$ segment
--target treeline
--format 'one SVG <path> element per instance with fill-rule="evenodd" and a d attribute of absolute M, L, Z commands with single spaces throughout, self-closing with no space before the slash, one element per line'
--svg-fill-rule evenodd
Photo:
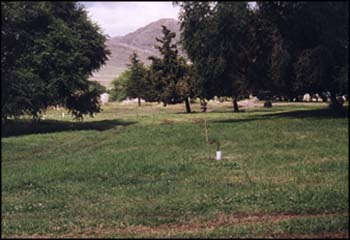
<path fill-rule="evenodd" d="M 125 89 L 133 89 L 132 94 L 127 92 L 126 96 L 143 98 L 147 101 L 161 101 L 165 104 L 187 101 L 189 97 L 199 97 L 202 103 L 214 97 L 229 97 L 233 99 L 234 112 L 239 111 L 237 100 L 250 94 L 257 94 L 262 91 L 291 101 L 306 93 L 323 95 L 329 93 L 332 107 L 338 108 L 342 105 L 337 100 L 337 95 L 348 95 L 348 2 L 286 2 L 274 1 L 270 2 L 258 1 L 255 5 L 251 5 L 246 2 L 173 2 L 180 7 L 181 35 L 181 44 L 190 60 L 191 64 L 187 65 L 186 60 L 176 56 L 176 45 L 169 42 L 173 34 L 163 27 L 164 38 L 156 40 L 162 44 L 159 48 L 162 58 L 151 57 L 152 62 L 148 70 L 142 64 L 138 62 L 145 73 L 144 78 L 130 76 L 129 86 Z M 133 67 L 129 71 L 134 74 Z"/>
<path fill-rule="evenodd" d="M 171 42 L 175 35 L 163 26 L 163 37 L 157 40 L 160 57 L 152 56 L 150 66 L 145 66 L 136 55 L 132 56 L 128 72 L 123 74 L 124 80 L 115 86 L 117 99 L 127 96 L 169 104 L 185 102 L 187 113 L 191 111 L 189 102 L 191 98 L 199 97 L 204 110 L 207 101 L 215 96 L 232 98 L 234 111 L 239 111 L 237 100 L 250 94 L 256 94 L 260 91 L 268 91 L 275 95 L 291 100 L 304 93 L 317 94 L 330 93 L 331 107 L 340 108 L 337 95 L 348 95 L 348 2 L 302 2 L 258 1 L 254 7 L 246 2 L 173 2 L 180 7 L 181 37 L 180 44 L 187 54 L 188 60 L 179 55 L 176 43 Z M 108 58 L 109 52 L 105 46 L 106 37 L 101 32 L 99 27 L 90 21 L 83 6 L 75 2 L 1 2 L 1 102 L 2 120 L 27 114 L 36 119 L 51 106 L 61 106 L 67 108 L 78 120 L 87 114 L 92 115 L 101 110 L 99 98 L 105 90 L 99 83 L 88 80 L 92 73 L 100 68 Z"/>
<path fill-rule="evenodd" d="M 124 72 L 116 79 L 112 83 L 113 88 L 111 91 L 111 96 L 113 100 L 122 100 L 127 97 L 138 98 L 139 106 L 141 98 L 149 102 L 162 102 L 165 107 L 168 104 L 174 104 L 184 102 L 186 103 L 186 111 L 191 112 L 189 100 L 190 97 L 194 97 L 193 71 L 191 66 L 187 64 L 186 59 L 178 54 L 178 49 L 177 44 L 172 41 L 176 35 L 164 26 L 162 26 L 163 37 L 155 39 L 160 44 L 155 46 L 160 51 L 160 57 L 154 56 L 148 57 L 151 61 L 150 66 L 145 66 L 139 59 L 137 54 L 133 53 L 130 57 L 130 62 L 128 65 L 128 70 Z"/>

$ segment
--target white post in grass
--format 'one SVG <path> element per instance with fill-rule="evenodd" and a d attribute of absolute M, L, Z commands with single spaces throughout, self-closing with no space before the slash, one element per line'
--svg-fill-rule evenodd
<path fill-rule="evenodd" d="M 216 160 L 219 160 L 217 161 L 221 160 L 222 156 L 222 151 L 221 150 L 217 150 L 216 153 Z"/>
<path fill-rule="evenodd" d="M 220 148 L 220 143 L 218 140 L 217 142 L 216 156 L 216 160 L 218 160 L 218 161 L 222 159 L 222 152 Z"/>

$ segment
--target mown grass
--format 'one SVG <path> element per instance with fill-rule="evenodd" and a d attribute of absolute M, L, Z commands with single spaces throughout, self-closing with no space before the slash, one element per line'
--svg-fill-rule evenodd
<path fill-rule="evenodd" d="M 240 113 L 232 113 L 228 103 L 209 103 L 209 112 L 201 114 L 198 104 L 192 106 L 196 113 L 183 115 L 183 105 L 163 107 L 156 104 L 145 104 L 140 108 L 133 104 L 107 104 L 103 112 L 82 122 L 75 122 L 69 117 L 62 118 L 60 111 L 50 110 L 46 115 L 46 120 L 34 125 L 25 120 L 2 125 L 2 237 L 25 236 L 44 236 L 143 237 L 251 237 L 282 236 L 290 234 L 324 234 L 347 233 L 349 229 L 348 211 L 349 207 L 348 174 L 349 166 L 348 155 L 348 114 L 335 114 L 326 109 L 326 104 L 277 104 L 271 109 L 258 108 L 248 109 Z M 205 142 L 203 118 L 208 120 L 209 139 L 220 141 L 223 154 L 223 161 L 214 161 L 216 146 Z M 256 216 L 282 216 L 279 221 L 253 221 L 233 224 L 238 218 Z M 220 224 L 214 224 L 219 216 L 234 218 Z M 207 223 L 206 227 L 198 227 L 199 223 Z M 283 216 L 295 215 L 291 220 Z"/>

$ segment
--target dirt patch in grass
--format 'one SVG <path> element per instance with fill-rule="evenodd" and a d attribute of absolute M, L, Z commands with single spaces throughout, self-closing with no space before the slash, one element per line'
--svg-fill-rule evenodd
<path fill-rule="evenodd" d="M 103 237 L 115 235 L 127 235 L 158 236 L 170 236 L 181 233 L 184 234 L 191 234 L 205 231 L 208 232 L 220 227 L 225 227 L 250 224 L 263 223 L 278 223 L 285 220 L 309 218 L 340 216 L 348 216 L 349 212 L 339 212 L 337 213 L 298 214 L 266 214 L 262 213 L 253 215 L 235 214 L 218 214 L 210 221 L 199 218 L 195 218 L 188 222 L 173 224 L 164 224 L 156 226 L 133 225 L 115 228 L 89 228 L 68 232 L 70 233 L 39 235 L 38 234 L 32 235 L 10 236 L 16 238 L 51 238 L 53 237 L 68 238 Z M 349 238 L 349 233 L 323 233 L 321 234 L 278 234 L 272 237 L 285 238 Z"/>
<path fill-rule="evenodd" d="M 163 119 L 162 121 L 161 119 L 161 124 L 173 124 L 176 123 L 172 120 L 168 119 Z"/>
<path fill-rule="evenodd" d="M 274 236 L 275 238 L 284 239 L 349 239 L 349 234 L 347 233 L 325 233 L 321 234 L 312 234 L 308 235 L 302 234 L 290 234 L 278 235 Z"/>
<path fill-rule="evenodd" d="M 219 214 L 214 217 L 212 221 L 201 221 L 201 219 L 195 219 L 185 225 L 176 225 L 172 227 L 179 229 L 182 233 L 181 229 L 187 229 L 191 232 L 196 232 L 203 229 L 208 228 L 214 228 L 227 226 L 241 224 L 250 224 L 268 222 L 273 223 L 277 223 L 281 221 L 303 218 L 311 218 L 324 217 L 339 216 L 350 215 L 347 213 L 330 213 L 308 214 L 283 214 L 285 213 L 279 214 L 268 214 L 261 213 L 252 215 L 238 214 L 229 214 L 231 215 L 223 214 Z"/>
<path fill-rule="evenodd" d="M 200 118 L 192 118 L 190 119 L 189 120 L 189 121 L 195 124 L 204 124 L 204 119 Z"/>

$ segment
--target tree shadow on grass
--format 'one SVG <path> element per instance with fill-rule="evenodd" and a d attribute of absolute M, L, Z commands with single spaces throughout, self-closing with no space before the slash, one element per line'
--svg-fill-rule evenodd
<path fill-rule="evenodd" d="M 39 133 L 48 133 L 68 131 L 87 130 L 91 130 L 104 131 L 115 127 L 116 126 L 128 126 L 137 122 L 132 121 L 110 120 L 83 122 L 58 121 L 56 120 L 43 120 L 37 123 L 34 123 L 29 120 L 13 120 L 6 123 L 2 122 L 1 131 L 1 136 L 3 137 L 18 136 Z"/>
<path fill-rule="evenodd" d="M 190 113 L 184 112 L 175 112 L 175 114 L 186 115 L 188 115 L 199 114 L 203 112 L 191 111 Z"/>
<path fill-rule="evenodd" d="M 313 118 L 318 119 L 339 118 L 348 118 L 348 106 L 347 106 L 342 109 L 343 110 L 337 111 L 330 108 L 326 108 L 309 110 L 304 110 L 292 111 L 276 113 L 270 114 L 277 117 L 302 118 Z"/>
<path fill-rule="evenodd" d="M 348 106 L 346 106 L 340 111 L 335 111 L 329 108 L 318 109 L 308 110 L 302 110 L 283 112 L 273 113 L 269 113 L 256 116 L 252 117 L 233 119 L 217 120 L 213 122 L 223 123 L 246 122 L 260 120 L 264 120 L 280 118 L 300 118 L 323 119 L 329 119 L 348 118 Z M 254 112 L 253 110 L 252 113 Z"/>

